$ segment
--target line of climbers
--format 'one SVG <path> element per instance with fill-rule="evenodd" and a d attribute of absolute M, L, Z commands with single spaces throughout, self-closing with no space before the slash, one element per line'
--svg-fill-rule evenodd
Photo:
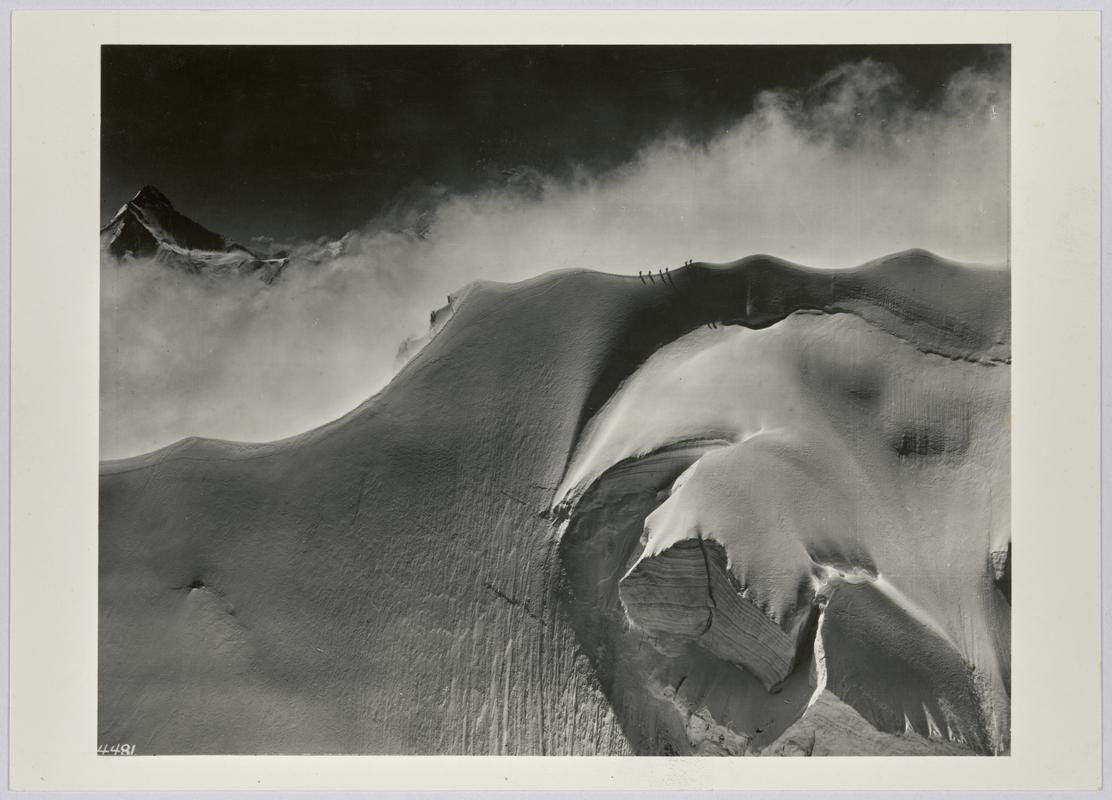
<path fill-rule="evenodd" d="M 674 279 L 671 275 L 670 269 L 658 270 L 657 274 L 662 282 L 666 283 L 674 288 L 677 288 Z M 646 283 L 646 277 L 650 283 L 656 284 L 656 278 L 651 270 L 644 272 L 639 269 L 638 276 L 643 285 Z M 707 322 L 707 327 L 711 329 L 718 329 L 718 323 L 714 322 Z M 686 260 L 682 266 L 686 267 L 694 263 L 690 260 Z"/>
<path fill-rule="evenodd" d="M 675 283 L 670 273 L 670 269 L 658 270 L 657 274 L 662 282 L 667 283 L 675 288 Z M 644 285 L 647 276 L 650 283 L 656 283 L 656 278 L 651 270 L 644 272 L 639 270 L 638 277 Z M 686 260 L 682 266 L 690 266 L 693 262 L 692 260 Z"/>

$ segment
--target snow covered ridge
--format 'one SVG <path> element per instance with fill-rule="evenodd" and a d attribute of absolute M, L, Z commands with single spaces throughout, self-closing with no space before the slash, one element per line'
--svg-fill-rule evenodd
<path fill-rule="evenodd" d="M 169 199 L 154 186 L 146 186 L 124 205 L 100 232 L 102 251 L 118 259 L 152 259 L 169 267 L 192 273 L 212 275 L 231 274 L 255 274 L 267 284 L 274 282 L 289 263 L 287 257 L 265 258 L 238 243 L 227 244 L 224 237 L 207 229 L 175 209 Z"/>
<path fill-rule="evenodd" d="M 102 464 L 100 480 L 99 739 L 136 742 L 143 753 L 217 753 L 993 755 L 1010 746 L 1010 279 L 1007 270 L 969 267 L 910 250 L 844 272 L 811 270 L 761 255 L 721 266 L 697 263 L 653 280 L 584 271 L 553 272 L 518 284 L 475 283 L 433 318 L 435 333 L 384 390 L 338 420 L 293 438 L 260 446 L 191 438 L 145 456 Z"/>

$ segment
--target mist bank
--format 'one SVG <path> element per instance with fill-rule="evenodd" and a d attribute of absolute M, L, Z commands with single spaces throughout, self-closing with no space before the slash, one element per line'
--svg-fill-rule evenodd
<path fill-rule="evenodd" d="M 335 418 L 385 386 L 396 369 L 400 344 L 427 331 L 430 312 L 461 286 L 476 279 L 513 281 L 568 267 L 630 274 L 676 266 L 687 260 L 718 262 L 762 252 L 814 267 L 843 268 L 915 246 L 958 261 L 1005 265 L 1008 258 L 1009 91 L 1007 70 L 956 72 L 936 102 L 925 108 L 910 96 L 900 75 L 884 64 L 869 61 L 840 66 L 805 91 L 769 90 L 732 125 L 701 141 L 670 134 L 645 147 L 626 165 L 597 175 L 581 169 L 569 178 L 556 178 L 522 165 L 499 184 L 472 194 L 453 194 L 440 187 L 416 187 L 396 204 L 338 242 L 265 242 L 266 248 L 289 250 L 290 266 L 269 288 L 251 277 L 198 278 L 150 262 L 101 260 L 101 455 L 110 459 L 145 452 L 190 435 L 259 442 L 293 435 Z"/>

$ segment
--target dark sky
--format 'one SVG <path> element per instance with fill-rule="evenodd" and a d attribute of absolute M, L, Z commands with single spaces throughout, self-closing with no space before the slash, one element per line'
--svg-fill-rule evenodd
<path fill-rule="evenodd" d="M 440 184 L 464 192 L 503 180 L 506 171 L 522 165 L 561 175 L 580 164 L 593 171 L 619 165 L 660 133 L 674 129 L 695 138 L 708 136 L 749 111 L 759 90 L 807 87 L 833 67 L 869 57 L 892 64 L 906 77 L 915 104 L 928 105 L 950 76 L 964 66 L 986 66 L 1001 55 L 997 48 L 976 46 L 546 46 L 432 47 L 422 46 L 307 47 L 303 46 L 105 46 L 102 50 L 102 221 L 146 183 L 160 187 L 180 210 L 232 240 L 246 241 L 261 234 L 283 239 L 337 236 L 358 226 L 422 185 Z"/>

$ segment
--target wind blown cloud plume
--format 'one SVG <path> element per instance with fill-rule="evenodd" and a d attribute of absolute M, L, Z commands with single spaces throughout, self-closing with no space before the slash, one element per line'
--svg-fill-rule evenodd
<path fill-rule="evenodd" d="M 552 177 L 522 166 L 500 185 L 465 196 L 436 187 L 406 194 L 406 200 L 339 241 L 294 244 L 286 272 L 270 287 L 251 277 L 202 278 L 143 262 L 102 262 L 101 399 L 101 456 L 113 458 L 144 452 L 192 435 L 251 441 L 271 440 L 308 430 L 351 409 L 384 386 L 396 370 L 399 346 L 426 331 L 431 310 L 444 304 L 445 295 L 478 278 L 513 282 L 554 269 L 585 268 L 623 273 L 677 266 L 688 259 L 717 262 L 763 252 L 816 267 L 847 267 L 916 246 L 953 259 L 1003 266 L 1008 262 L 1009 91 L 1007 69 L 957 72 L 931 105 L 912 104 L 900 75 L 884 64 L 868 61 L 838 67 L 806 91 L 768 90 L 731 126 L 699 142 L 671 134 L 643 148 L 630 163 L 604 173 Z"/>

